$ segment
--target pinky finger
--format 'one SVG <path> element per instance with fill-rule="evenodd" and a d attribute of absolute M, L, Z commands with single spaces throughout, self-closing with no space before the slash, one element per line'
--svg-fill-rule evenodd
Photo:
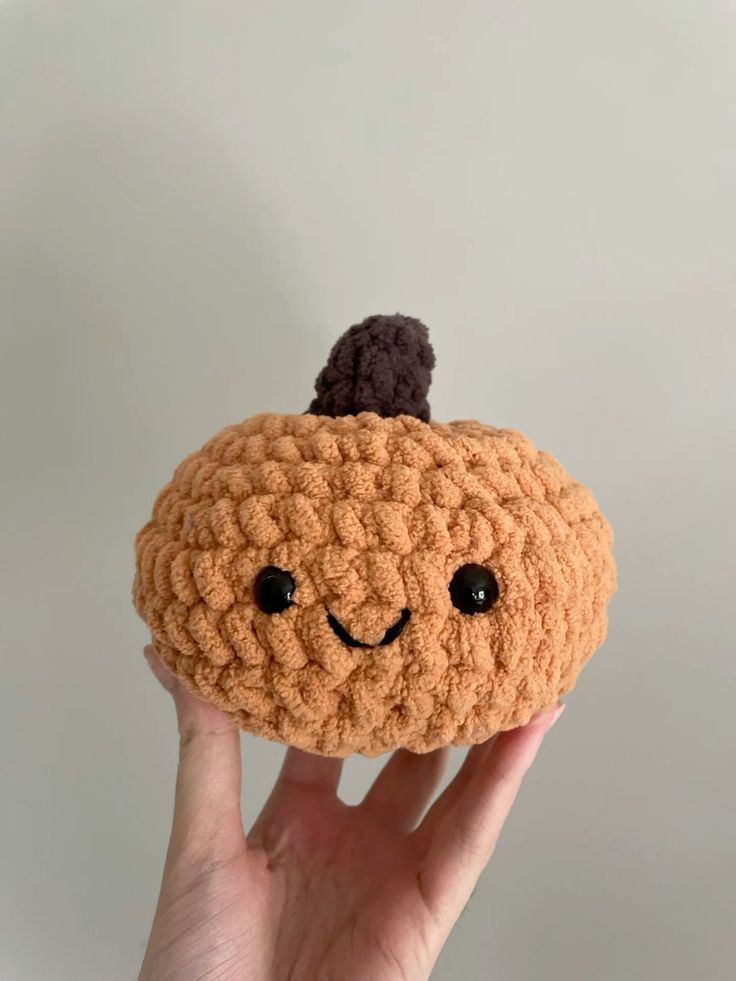
<path fill-rule="evenodd" d="M 492 853 L 525 774 L 534 760 L 545 735 L 564 710 L 564 705 L 558 704 L 534 717 L 527 725 L 499 734 L 488 751 L 470 774 L 459 774 L 437 800 L 415 832 L 423 846 L 424 860 L 420 875 L 422 892 L 426 900 L 434 906 L 444 907 L 448 904 L 457 911 L 465 904 Z"/>

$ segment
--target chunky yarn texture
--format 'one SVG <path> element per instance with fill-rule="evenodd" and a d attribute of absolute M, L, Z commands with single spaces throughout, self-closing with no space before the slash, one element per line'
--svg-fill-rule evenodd
<path fill-rule="evenodd" d="M 426 326 L 416 319 L 398 314 L 391 316 L 372 316 L 348 329 L 333 346 L 326 364 L 315 382 L 316 395 L 309 407 L 309 413 L 332 416 L 356 415 L 363 411 L 370 411 L 384 417 L 407 414 L 429 422 L 430 410 L 427 395 L 435 361 Z"/>
<path fill-rule="evenodd" d="M 414 415 L 357 410 L 355 414 L 258 415 L 223 430 L 182 462 L 155 502 L 152 518 L 137 535 L 134 602 L 151 630 L 158 654 L 189 689 L 225 710 L 244 730 L 321 754 L 341 757 L 355 751 L 372 756 L 401 746 L 422 753 L 442 745 L 478 743 L 497 731 L 520 725 L 571 688 L 583 663 L 605 639 L 606 607 L 615 582 L 611 531 L 589 491 L 519 432 L 465 420 L 446 424 L 425 421 L 422 392 L 406 381 L 407 398 L 415 402 Z M 489 612 L 468 615 L 453 607 L 448 586 L 454 572 L 467 562 L 493 569 L 501 594 Z M 258 572 L 270 564 L 291 573 L 295 586 L 292 605 L 274 615 L 257 607 L 252 588 Z M 325 376 L 319 398 L 350 398 L 338 379 Z M 411 615 L 397 638 L 378 647 L 380 640 L 406 609 Z M 347 646 L 328 623 L 330 615 L 365 646 Z"/>

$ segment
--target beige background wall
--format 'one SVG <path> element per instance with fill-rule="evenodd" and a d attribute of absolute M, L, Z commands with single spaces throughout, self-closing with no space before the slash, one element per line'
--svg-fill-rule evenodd
<path fill-rule="evenodd" d="M 134 978 L 153 910 L 168 827 L 175 756 L 173 713 L 141 660 L 145 632 L 129 605 L 133 535 L 178 459 L 222 425 L 263 409 L 301 411 L 333 338 L 367 313 L 402 310 L 429 323 L 438 357 L 432 403 L 437 419 L 472 416 L 523 429 L 593 487 L 616 532 L 620 578 L 607 646 L 590 664 L 524 790 L 498 852 L 436 967 L 437 980 L 726 981 L 733 978 L 736 884 L 734 574 L 734 321 L 736 306 L 736 5 L 725 1 L 360 2 L 6 2 L 0 4 L 0 386 L 1 534 L 0 975 L 5 981 L 93 981 Z M 252 815 L 268 788 L 282 750 L 245 738 L 247 811 Z M 358 760 L 348 765 L 344 793 L 356 800 L 376 764 Z"/>

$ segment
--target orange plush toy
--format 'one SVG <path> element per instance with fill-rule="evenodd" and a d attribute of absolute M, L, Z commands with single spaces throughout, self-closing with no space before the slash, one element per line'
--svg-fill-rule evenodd
<path fill-rule="evenodd" d="M 441 745 L 478 743 L 497 731 L 518 726 L 572 688 L 580 668 L 605 638 L 607 603 L 616 585 L 611 533 L 590 492 L 519 432 L 465 420 L 442 424 L 431 420 L 426 399 L 434 358 L 425 327 L 417 320 L 397 315 L 371 317 L 350 329 L 335 345 L 316 385 L 317 395 L 304 415 L 260 414 L 225 428 L 180 464 L 136 539 L 135 607 L 150 627 L 158 655 L 190 690 L 226 711 L 244 730 L 324 755 L 377 754 L 400 747 L 423 753 Z"/>

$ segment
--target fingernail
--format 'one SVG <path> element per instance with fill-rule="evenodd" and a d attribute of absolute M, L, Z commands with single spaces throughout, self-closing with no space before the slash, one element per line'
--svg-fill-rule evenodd
<path fill-rule="evenodd" d="M 548 731 L 553 727 L 564 711 L 566 707 L 565 703 L 560 702 L 558 705 L 548 728 Z"/>

